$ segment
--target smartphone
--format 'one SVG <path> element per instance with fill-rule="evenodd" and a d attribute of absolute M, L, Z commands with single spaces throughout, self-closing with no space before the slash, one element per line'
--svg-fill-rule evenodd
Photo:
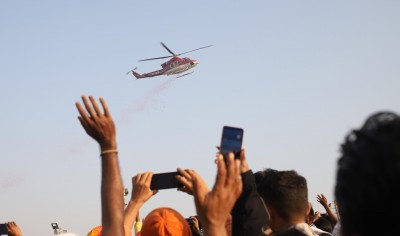
<path fill-rule="evenodd" d="M 185 218 L 185 219 L 191 228 L 194 226 L 194 222 L 192 218 Z"/>
<path fill-rule="evenodd" d="M 183 184 L 182 184 L 174 177 L 180 174 L 177 172 L 169 172 L 167 173 L 158 173 L 153 175 L 152 178 L 150 188 L 152 190 L 157 190 L 174 188 L 178 188 L 183 187 Z"/>
<path fill-rule="evenodd" d="M 198 221 L 198 217 L 196 216 L 192 216 L 188 218 L 185 218 L 185 219 L 188 223 L 191 228 L 194 226 L 194 222 L 193 218 L 196 218 L 198 222 L 199 226 L 199 229 L 202 229 L 202 226 L 200 221 Z"/>
<path fill-rule="evenodd" d="M 0 224 L 0 235 L 8 235 L 8 231 L 6 225 L 7 224 Z"/>
<path fill-rule="evenodd" d="M 224 155 L 225 158 L 229 152 L 233 152 L 235 154 L 235 158 L 240 158 L 240 152 L 242 148 L 242 145 L 244 130 L 241 128 L 226 126 L 223 127 L 221 142 L 220 147 L 220 153 Z"/>

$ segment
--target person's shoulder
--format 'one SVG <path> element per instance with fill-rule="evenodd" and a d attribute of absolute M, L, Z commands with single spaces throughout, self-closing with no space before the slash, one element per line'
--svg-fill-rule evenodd
<path fill-rule="evenodd" d="M 273 234 L 275 236 L 314 236 L 314 234 L 312 230 L 307 223 L 301 223 L 292 226 L 286 230 Z"/>
<path fill-rule="evenodd" d="M 311 230 L 316 234 L 320 236 L 328 236 L 332 235 L 332 234 L 317 227 L 313 225 L 314 226 L 310 226 Z"/>

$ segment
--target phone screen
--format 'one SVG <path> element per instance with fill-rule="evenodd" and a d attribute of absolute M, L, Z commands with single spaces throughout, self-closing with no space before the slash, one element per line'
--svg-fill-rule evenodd
<path fill-rule="evenodd" d="M 0 224 L 0 235 L 8 235 L 8 230 L 7 232 L 6 224 Z"/>
<path fill-rule="evenodd" d="M 224 126 L 223 128 L 221 141 L 220 150 L 221 154 L 225 155 L 229 152 L 233 152 L 235 154 L 235 158 L 239 158 L 240 152 L 242 148 L 243 134 L 244 132 L 242 128 L 231 127 L 229 126 Z"/>
<path fill-rule="evenodd" d="M 154 174 L 152 177 L 150 189 L 155 190 L 167 189 L 174 188 L 179 188 L 184 186 L 174 177 L 180 174 L 177 172 L 169 172 L 167 173 L 162 173 Z"/>

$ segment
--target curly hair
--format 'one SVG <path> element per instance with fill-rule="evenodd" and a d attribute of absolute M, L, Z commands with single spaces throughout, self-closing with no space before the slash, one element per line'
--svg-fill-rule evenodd
<path fill-rule="evenodd" d="M 380 235 L 390 233 L 398 234 L 398 230 L 395 226 L 400 222 L 400 214 L 393 217 L 384 217 L 388 211 L 398 213 L 400 210 L 400 192 L 399 188 L 400 184 L 400 117 L 392 112 L 380 112 L 370 116 L 360 130 L 354 130 L 348 134 L 341 148 L 341 156 L 338 161 L 338 165 L 335 190 L 336 199 L 338 204 L 342 227 L 342 234 L 345 236 L 353 234 L 364 235 Z"/>

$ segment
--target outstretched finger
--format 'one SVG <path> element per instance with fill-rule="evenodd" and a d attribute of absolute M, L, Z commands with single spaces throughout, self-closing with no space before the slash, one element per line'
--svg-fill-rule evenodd
<path fill-rule="evenodd" d="M 236 163 L 234 155 L 231 151 L 229 154 L 228 152 L 228 156 L 227 158 L 228 162 L 227 169 L 227 181 L 231 181 L 235 179 L 236 177 Z"/>
<path fill-rule="evenodd" d="M 237 159 L 235 160 L 235 172 L 236 172 L 234 180 L 235 180 L 234 185 L 238 188 L 235 188 L 237 196 L 238 198 L 242 192 L 243 188 L 243 185 L 241 173 L 241 162 Z"/>
<path fill-rule="evenodd" d="M 96 117 L 96 114 L 94 110 L 93 109 L 92 105 L 89 101 L 89 100 L 86 96 L 82 96 L 82 99 L 85 107 L 87 111 L 90 115 L 92 118 Z M 89 98 L 91 97 L 93 96 L 89 96 Z M 92 98 L 91 99 L 92 101 Z"/>
<path fill-rule="evenodd" d="M 84 109 L 82 105 L 78 102 L 75 103 L 77 104 L 75 104 L 81 117 L 86 121 L 90 119 L 87 113 Z"/>
<path fill-rule="evenodd" d="M 220 188 L 224 188 L 225 184 L 226 176 L 227 169 L 226 171 L 226 164 L 221 153 L 217 157 L 217 174 L 215 184 L 213 187 L 213 190 L 219 190 Z M 228 166 L 229 164 L 229 156 L 228 158 Z"/>
<path fill-rule="evenodd" d="M 152 179 L 153 173 L 151 172 L 146 172 L 145 175 L 145 182 L 143 183 L 147 184 L 145 185 L 150 187 L 150 184 Z"/>
<path fill-rule="evenodd" d="M 94 109 L 94 112 L 95 110 L 97 116 L 102 116 L 103 114 L 98 105 L 96 101 L 93 96 L 89 96 L 89 98 L 91 102 Z"/>
<path fill-rule="evenodd" d="M 196 204 L 198 204 L 202 205 L 203 202 L 206 194 L 208 192 L 207 187 L 205 183 L 202 179 L 195 171 L 191 170 L 188 171 L 191 177 L 193 186 L 193 196 L 194 194 Z"/>
<path fill-rule="evenodd" d="M 104 115 L 108 117 L 111 117 L 108 107 L 108 106 L 104 98 L 100 98 L 100 101 L 102 105 L 104 111 Z"/>
<path fill-rule="evenodd" d="M 247 150 L 243 149 L 240 151 L 240 155 L 241 169 L 241 173 L 244 173 L 248 171 L 249 169 L 249 168 L 246 158 L 245 151 Z"/>

